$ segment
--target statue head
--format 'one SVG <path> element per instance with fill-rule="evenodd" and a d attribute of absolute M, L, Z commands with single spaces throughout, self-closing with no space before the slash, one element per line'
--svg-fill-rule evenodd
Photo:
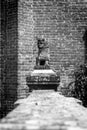
<path fill-rule="evenodd" d="M 38 43 L 38 48 L 40 49 L 44 48 L 45 42 L 45 40 L 43 39 L 38 39 L 37 45 Z"/>
<path fill-rule="evenodd" d="M 42 39 L 38 38 L 37 38 L 37 45 L 39 49 L 42 49 L 47 47 L 48 45 L 48 44 L 43 37 Z"/>

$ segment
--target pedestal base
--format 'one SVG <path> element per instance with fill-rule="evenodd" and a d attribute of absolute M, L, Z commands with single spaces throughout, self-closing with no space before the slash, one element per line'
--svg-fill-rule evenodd
<path fill-rule="evenodd" d="M 30 93 L 33 89 L 55 89 L 53 90 L 57 91 L 57 88 L 59 84 L 60 80 L 60 78 L 53 70 L 49 69 L 48 70 L 44 69 L 38 70 L 40 69 L 32 71 L 32 73 L 31 74 L 27 76 L 26 81 L 29 88 Z"/>
<path fill-rule="evenodd" d="M 44 90 L 47 89 L 45 90 L 54 89 L 52 90 L 57 91 L 58 84 L 35 84 L 31 83 L 33 84 L 29 84 L 29 92 L 32 92 L 34 90 Z"/>

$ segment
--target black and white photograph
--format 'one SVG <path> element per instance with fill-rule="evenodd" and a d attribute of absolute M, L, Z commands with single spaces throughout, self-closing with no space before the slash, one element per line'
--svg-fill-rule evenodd
<path fill-rule="evenodd" d="M 0 0 L 0 130 L 87 130 L 87 0 Z"/>

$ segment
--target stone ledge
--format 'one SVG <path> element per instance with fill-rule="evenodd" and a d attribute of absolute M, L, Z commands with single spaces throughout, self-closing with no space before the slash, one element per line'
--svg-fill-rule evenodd
<path fill-rule="evenodd" d="M 55 92 L 51 90 L 47 91 L 48 90 L 34 90 L 27 98 L 20 100 L 14 103 L 19 103 L 19 106 L 17 107 L 4 118 L 1 120 L 0 125 L 0 130 L 8 130 L 6 129 L 12 130 L 16 130 L 14 129 L 20 130 L 24 129 L 25 130 L 33 130 L 33 129 L 37 130 L 46 129 L 46 130 L 51 129 L 56 130 L 54 129 L 61 130 L 59 129 L 74 130 L 87 130 L 87 109 L 77 103 L 78 101 L 77 99 L 69 97 L 64 97 L 66 96 L 61 95 L 57 92 Z"/>

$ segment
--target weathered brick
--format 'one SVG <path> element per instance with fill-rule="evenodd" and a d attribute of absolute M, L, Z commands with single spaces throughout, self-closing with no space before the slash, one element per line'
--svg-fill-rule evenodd
<path fill-rule="evenodd" d="M 28 0 L 24 1 L 26 0 L 19 0 L 18 5 L 18 35 L 19 33 L 18 42 L 18 84 L 19 84 L 18 88 L 20 91 L 19 90 L 18 97 L 20 97 L 19 95 L 23 95 L 22 94 L 23 89 L 27 88 L 26 83 L 26 77 L 27 73 L 28 73 L 32 70 L 34 66 L 33 61 L 33 51 L 34 35 L 33 29 L 34 27 L 33 12 L 32 4 L 33 6 L 33 2 L 32 0 L 26 1 Z"/>
<path fill-rule="evenodd" d="M 42 0 L 36 1 L 34 0 L 34 14 L 35 26 L 34 30 L 35 36 L 41 37 L 43 35 L 46 40 L 48 41 L 50 48 L 50 65 L 53 69 L 54 67 L 56 71 L 62 70 L 64 66 L 64 70 L 66 73 L 66 70 L 70 68 L 71 65 L 75 66 L 74 67 L 74 69 L 78 68 L 79 65 L 83 63 L 84 63 L 84 43 L 82 38 L 84 34 L 84 31 L 87 25 L 87 3 L 86 3 L 83 1 L 58 1 L 60 0 L 53 1 L 49 0 L 51 1 L 45 0 L 47 1 L 40 1 Z M 62 74 L 62 71 L 61 72 Z"/>
<path fill-rule="evenodd" d="M 5 63 L 5 71 L 3 67 L 2 66 L 2 70 L 3 72 L 7 73 L 7 77 L 5 74 L 6 83 L 10 85 L 9 86 L 8 88 L 12 90 L 14 87 L 16 91 L 17 90 L 18 97 L 22 96 L 22 91 L 26 90 L 25 91 L 24 94 L 28 88 L 26 85 L 26 75 L 32 71 L 34 67 L 37 53 L 36 37 L 42 37 L 42 36 L 46 39 L 49 44 L 50 50 L 50 64 L 51 68 L 57 70 L 55 71 L 60 72 L 61 80 L 62 82 L 62 73 L 66 73 L 67 69 L 69 72 L 72 65 L 74 69 L 78 68 L 80 64 L 84 63 L 85 58 L 84 55 L 85 55 L 84 50 L 85 50 L 84 45 L 83 38 L 82 40 L 87 24 L 87 2 L 84 0 L 76 0 L 78 1 L 72 0 L 54 0 L 56 1 L 50 0 L 19 0 L 18 3 L 18 9 L 17 6 L 14 0 L 9 0 L 6 4 L 6 15 L 7 25 L 3 26 L 2 27 L 2 34 L 6 34 L 5 35 L 5 36 L 3 35 L 3 43 L 4 43 L 2 47 L 4 52 L 4 58 L 7 64 L 7 66 Z M 6 27 L 7 33 L 3 31 L 5 31 L 5 27 Z M 17 83 L 18 87 L 17 89 L 15 83 Z M 18 69 L 18 73 L 17 71 L 16 69 Z M 4 37 L 6 36 L 6 39 Z M 6 55 L 5 53 L 6 50 Z M 68 72 L 67 75 L 68 77 Z M 4 73 L 3 76 L 4 78 Z"/>
<path fill-rule="evenodd" d="M 35 64 L 35 59 L 37 54 L 36 37 L 42 37 L 42 36 L 46 39 L 49 44 L 50 48 L 50 66 L 58 72 L 62 73 L 66 73 L 66 70 L 70 70 L 70 68 L 71 64 L 75 70 L 80 64 L 84 63 L 84 43 L 82 37 L 83 37 L 85 28 L 87 24 L 87 4 L 85 1 L 77 0 L 79 1 L 70 0 L 72 1 L 64 0 L 54 0 L 56 1 L 49 0 L 51 1 L 45 0 L 38 0 L 24 1 L 20 0 L 19 2 L 19 6 L 18 11 L 19 11 L 18 16 L 18 25 L 19 38 L 18 42 L 19 50 L 19 54 L 18 52 L 19 57 L 18 64 L 19 62 L 19 67 L 18 71 L 21 72 L 25 73 L 25 80 L 21 80 L 24 78 L 21 73 L 18 77 L 19 77 L 18 83 L 19 81 L 19 89 L 23 89 L 25 82 L 26 84 L 26 74 L 32 70 Z M 62 76 L 61 77 L 61 81 L 65 81 L 62 78 Z"/>
<path fill-rule="evenodd" d="M 2 93 L 1 97 L 2 95 L 1 99 L 2 110 L 1 108 L 2 111 L 0 115 L 1 116 L 5 115 L 7 112 L 7 108 L 9 112 L 10 106 L 10 104 L 13 105 L 13 103 L 17 98 L 17 60 L 18 62 L 17 54 L 17 50 L 18 46 L 17 45 L 18 41 L 17 43 L 18 38 L 17 27 L 17 0 L 14 0 L 10 1 L 12 0 L 7 1 L 3 0 L 4 1 L 0 1 L 1 3 L 1 21 L 0 19 L 1 25 L 1 37 L 0 46 L 1 50 L 0 54 L 1 58 L 1 74 L 0 72 L 1 77 L 1 81 L 0 88 L 1 86 L 4 93 L 4 98 Z"/>

